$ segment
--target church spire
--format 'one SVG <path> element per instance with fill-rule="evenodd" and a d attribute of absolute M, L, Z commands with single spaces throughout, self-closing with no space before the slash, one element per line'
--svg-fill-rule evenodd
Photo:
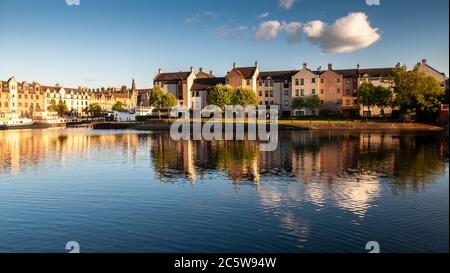
<path fill-rule="evenodd" d="M 136 86 L 134 77 L 133 76 L 132 82 L 132 86 L 131 90 L 134 91 L 136 90 Z"/>

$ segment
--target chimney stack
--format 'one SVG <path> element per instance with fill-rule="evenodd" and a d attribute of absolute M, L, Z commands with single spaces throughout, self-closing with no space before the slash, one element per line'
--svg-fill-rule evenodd
<path fill-rule="evenodd" d="M 307 64 L 305 61 L 303 64 L 303 69 L 306 70 L 307 68 Z"/>
<path fill-rule="evenodd" d="M 255 63 L 255 67 L 258 68 L 259 68 L 259 64 L 257 60 Z"/>
<path fill-rule="evenodd" d="M 423 66 L 427 65 L 427 59 L 422 59 L 422 66 Z"/>
<path fill-rule="evenodd" d="M 236 67 L 236 63 L 234 61 L 233 65 L 233 69 L 237 68 Z"/>
<path fill-rule="evenodd" d="M 212 77 L 213 75 L 213 71 L 211 69 L 209 73 Z"/>
<path fill-rule="evenodd" d="M 190 70 L 193 74 L 194 70 L 194 67 L 192 66 L 191 65 Z"/>
<path fill-rule="evenodd" d="M 328 70 L 333 70 L 333 67 L 331 63 L 329 63 L 328 66 Z"/>
<path fill-rule="evenodd" d="M 201 66 L 199 69 L 200 74 L 201 73 L 203 72 L 203 68 Z"/>
<path fill-rule="evenodd" d="M 159 74 L 161 74 L 163 72 L 162 68 L 159 68 L 158 73 Z"/>
<path fill-rule="evenodd" d="M 358 62 L 357 66 L 357 70 L 360 70 L 360 64 Z"/>

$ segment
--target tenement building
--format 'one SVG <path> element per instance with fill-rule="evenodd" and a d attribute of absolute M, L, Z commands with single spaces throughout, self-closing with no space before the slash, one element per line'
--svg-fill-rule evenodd
<path fill-rule="evenodd" d="M 391 108 L 380 109 L 372 106 L 370 110 L 360 105 L 357 99 L 359 87 L 366 82 L 371 82 L 374 86 L 394 87 L 393 72 L 394 66 L 379 68 L 362 68 L 359 64 L 349 69 L 336 69 L 330 63 L 325 71 L 320 68 L 316 70 L 309 69 L 306 61 L 299 70 L 267 71 L 261 71 L 257 61 L 254 66 L 241 67 L 234 63 L 231 70 L 226 73 L 225 77 L 217 77 L 211 73 L 205 73 L 201 68 L 197 74 L 192 66 L 188 72 L 171 72 L 163 73 L 161 68 L 154 80 L 154 86 L 159 86 L 166 92 L 172 93 L 177 99 L 179 105 L 183 105 L 189 108 L 204 106 L 211 103 L 210 98 L 210 92 L 216 84 L 227 84 L 235 88 L 241 87 L 253 90 L 258 97 L 260 105 L 278 107 L 280 115 L 287 116 L 293 116 L 316 115 L 320 112 L 335 113 L 345 116 L 389 116 L 393 113 Z M 316 94 L 320 99 L 320 108 L 314 113 L 305 107 L 301 109 L 294 109 L 291 104 L 296 97 L 307 98 Z M 424 59 L 418 66 L 425 73 L 435 78 L 445 87 L 447 78 L 444 74 L 431 67 Z"/>
<path fill-rule="evenodd" d="M 138 100 L 140 92 L 145 91 L 136 89 L 134 78 L 130 89 L 123 85 L 121 88 L 105 88 L 93 89 L 80 87 L 76 88 L 67 88 L 57 84 L 53 86 L 47 86 L 36 83 L 18 82 L 13 76 L 6 81 L 0 81 L 0 112 L 5 113 L 12 112 L 19 113 L 21 116 L 31 118 L 34 112 L 46 112 L 52 104 L 64 103 L 71 115 L 82 116 L 86 115 L 86 110 L 90 105 L 95 103 L 100 105 L 103 110 L 107 111 L 111 111 L 114 104 L 121 102 L 127 109 L 135 108 L 138 104 Z"/>

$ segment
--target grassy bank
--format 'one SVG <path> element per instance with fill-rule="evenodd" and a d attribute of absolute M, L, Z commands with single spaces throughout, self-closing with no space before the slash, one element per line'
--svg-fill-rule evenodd
<path fill-rule="evenodd" d="M 338 120 L 279 120 L 279 130 L 376 130 L 383 131 L 387 130 L 406 131 L 440 131 L 445 130 L 441 127 L 436 125 L 420 123 L 381 122 L 374 122 Z M 162 119 L 160 120 L 152 120 L 144 122 L 129 123 L 127 122 L 122 123 L 116 122 L 104 122 L 93 124 L 93 129 L 125 129 L 144 130 L 169 131 L 174 120 Z M 225 123 L 234 123 L 230 120 L 226 120 Z M 197 122 L 205 122 L 199 120 Z"/>

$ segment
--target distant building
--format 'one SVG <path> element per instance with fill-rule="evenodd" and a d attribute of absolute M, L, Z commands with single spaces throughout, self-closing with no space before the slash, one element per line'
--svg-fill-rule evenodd
<path fill-rule="evenodd" d="M 139 90 L 136 89 L 135 82 L 133 78 L 131 90 L 124 86 L 120 88 L 107 88 L 91 89 L 82 87 L 74 88 L 69 88 L 61 86 L 57 84 L 53 86 L 45 86 L 35 82 L 31 83 L 23 82 L 19 83 L 13 76 L 8 81 L 0 81 L 0 112 L 15 112 L 24 117 L 32 118 L 34 112 L 40 112 L 47 111 L 49 106 L 53 104 L 57 104 L 61 101 L 65 103 L 70 113 L 76 116 L 82 116 L 86 114 L 84 110 L 91 104 L 96 103 L 100 105 L 104 111 L 111 111 L 114 104 L 119 101 L 123 103 L 125 107 L 131 109 L 137 107 Z"/>

